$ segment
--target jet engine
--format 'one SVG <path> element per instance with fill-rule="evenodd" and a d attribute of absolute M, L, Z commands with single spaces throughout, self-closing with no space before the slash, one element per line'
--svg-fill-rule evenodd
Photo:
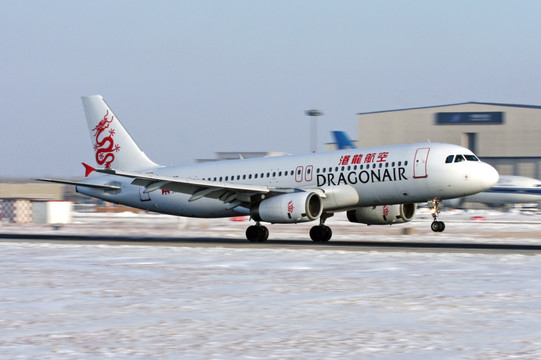
<path fill-rule="evenodd" d="M 293 223 L 313 221 L 321 216 L 323 209 L 323 203 L 321 197 L 317 194 L 313 192 L 295 192 L 274 196 L 264 200 L 253 206 L 250 210 L 251 218 L 257 221 L 263 221 L 273 223 Z"/>
<path fill-rule="evenodd" d="M 363 207 L 348 211 L 347 213 L 347 217 L 350 222 L 358 223 L 362 223 L 370 225 L 383 225 L 408 222 L 412 220 L 416 213 L 417 205 L 415 204 L 401 204 L 399 205 L 383 205 L 371 207 Z"/>

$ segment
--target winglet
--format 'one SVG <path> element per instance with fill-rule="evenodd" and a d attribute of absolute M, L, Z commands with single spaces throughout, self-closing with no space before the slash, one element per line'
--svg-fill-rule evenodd
<path fill-rule="evenodd" d="M 85 177 L 88 177 L 92 172 L 96 170 L 95 168 L 83 162 L 82 164 L 85 168 Z"/>

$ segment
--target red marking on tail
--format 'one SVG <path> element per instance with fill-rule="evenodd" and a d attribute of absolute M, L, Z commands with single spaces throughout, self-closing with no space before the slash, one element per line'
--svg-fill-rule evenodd
<path fill-rule="evenodd" d="M 83 162 L 84 163 L 82 163 L 85 168 L 85 177 L 88 177 L 94 170 L 95 172 L 95 168 Z"/>

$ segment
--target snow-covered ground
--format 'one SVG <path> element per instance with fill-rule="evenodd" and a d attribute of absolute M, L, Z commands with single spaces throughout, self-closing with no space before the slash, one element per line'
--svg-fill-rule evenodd
<path fill-rule="evenodd" d="M 148 359 L 360 359 L 541 359 L 541 255 L 526 255 L 500 252 L 490 253 L 360 251 L 263 248 L 247 248 L 33 243 L 0 241 L 0 359 Z M 541 243 L 541 216 L 516 212 L 446 212 L 441 215 L 448 227 L 444 233 L 430 232 L 431 217 L 423 208 L 415 221 L 407 224 L 381 227 L 352 224 L 339 216 L 329 219 L 336 240 L 427 241 Z M 74 223 L 62 226 L 2 224 L 0 232 L 31 233 L 243 238 L 247 221 L 185 219 L 160 215 L 108 214 L 82 214 L 76 214 Z M 272 239 L 308 239 L 309 224 L 269 226 Z M 412 235 L 403 235 L 403 228 L 410 228 Z"/>
<path fill-rule="evenodd" d="M 255 249 L 129 245 L 91 245 L 2 242 L 0 248 L 0 359 L 148 359 L 525 359 L 541 359 L 541 259 L 540 255 L 457 253 L 396 252 L 280 249 Z"/>

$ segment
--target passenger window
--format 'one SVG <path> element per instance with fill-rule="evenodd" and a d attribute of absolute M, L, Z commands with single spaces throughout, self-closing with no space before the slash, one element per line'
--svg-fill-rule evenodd
<path fill-rule="evenodd" d="M 450 155 L 446 158 L 445 163 L 452 163 L 453 161 L 454 155 Z"/>
<path fill-rule="evenodd" d="M 461 155 L 456 155 L 454 162 L 457 163 L 455 162 L 460 162 L 465 161 L 464 157 Z"/>

